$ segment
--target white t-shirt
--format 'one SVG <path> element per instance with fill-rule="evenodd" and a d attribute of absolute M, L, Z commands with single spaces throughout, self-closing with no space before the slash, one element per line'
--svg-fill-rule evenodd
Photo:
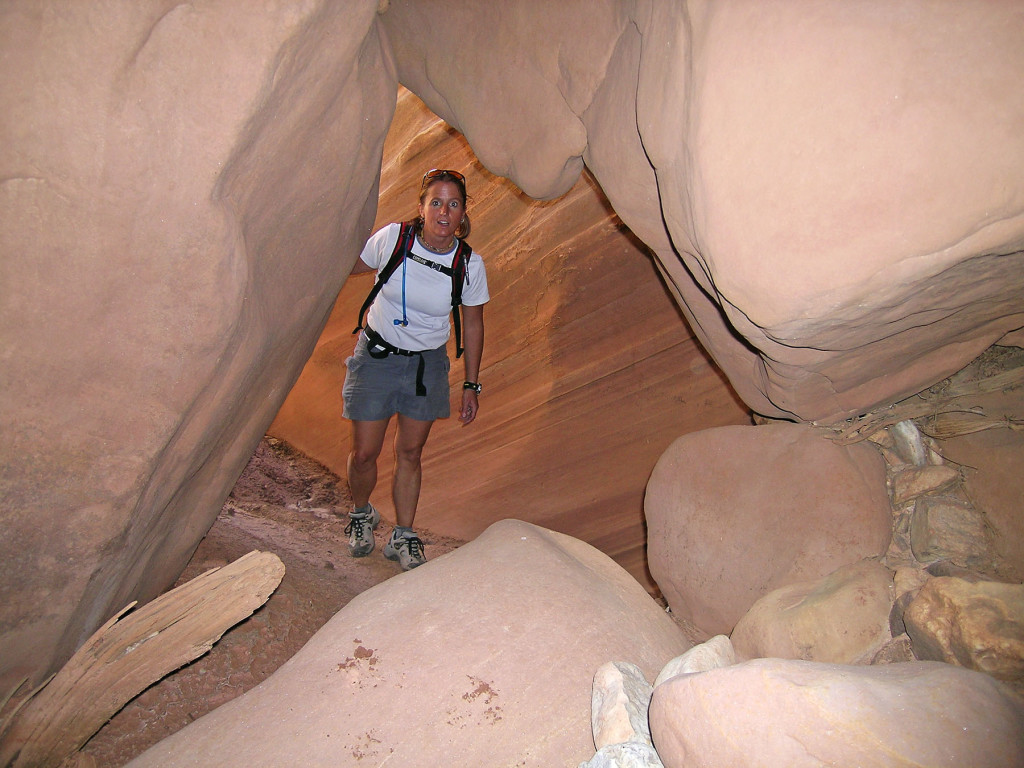
<path fill-rule="evenodd" d="M 365 322 L 388 342 L 398 348 L 414 351 L 432 349 L 445 345 L 451 334 L 451 276 L 406 257 L 385 284 L 368 311 Z M 388 262 L 398 240 L 401 225 L 393 222 L 374 233 L 367 242 L 360 256 L 364 263 L 380 272 Z M 462 295 L 463 304 L 469 306 L 483 305 L 490 299 L 483 259 L 474 250 L 469 260 Z M 451 267 L 458 244 L 447 254 L 433 253 L 422 246 L 417 237 L 412 248 L 412 253 L 446 267 Z M 394 322 L 403 320 L 403 284 L 404 288 L 404 317 L 408 319 L 407 327 Z"/>

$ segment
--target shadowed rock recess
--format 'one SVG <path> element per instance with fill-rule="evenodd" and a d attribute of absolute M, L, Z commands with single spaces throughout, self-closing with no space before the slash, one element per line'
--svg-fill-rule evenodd
<path fill-rule="evenodd" d="M 346 277 L 373 227 L 413 215 L 419 178 L 428 167 L 454 167 L 468 174 L 473 246 L 486 257 L 491 284 L 481 421 L 466 430 L 442 421 L 431 436 L 421 511 L 424 527 L 470 544 L 362 594 L 263 685 L 186 729 L 138 764 L 165 765 L 217 748 L 216 765 L 334 764 L 339 739 L 354 759 L 435 765 L 443 753 L 490 765 L 576 765 L 610 749 L 669 765 L 902 764 L 1020 765 L 1024 571 L 1024 399 L 1024 7 L 1016 3 L 575 0 L 557 3 L 366 0 L 263 4 L 239 13 L 237 2 L 101 4 L 40 0 L 0 6 L 0 663 L 0 699 L 22 681 L 37 686 L 115 613 L 163 593 L 183 571 L 259 442 L 269 431 L 341 475 L 348 444 L 339 399 L 356 307 L 370 283 Z M 652 689 L 651 729 L 619 744 L 595 743 L 600 724 L 587 721 L 594 672 L 609 661 L 650 680 L 694 643 L 740 630 L 727 661 L 669 676 Z M 866 750 L 844 701 L 864 712 L 877 750 Z M 729 692 L 753 697 L 786 703 L 760 715 Z M 893 726 L 897 700 L 917 713 Z M 737 722 L 744 738 L 705 724 Z M 951 706 L 937 713 L 933 691 L 942 689 Z M 662 592 L 676 623 L 651 598 Z M 384 623 L 391 608 L 403 632 Z"/>

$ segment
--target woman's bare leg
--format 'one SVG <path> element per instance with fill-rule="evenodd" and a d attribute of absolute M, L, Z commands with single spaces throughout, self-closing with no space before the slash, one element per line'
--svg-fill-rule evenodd
<path fill-rule="evenodd" d="M 392 489 L 396 515 L 397 526 L 412 528 L 415 517 L 422 477 L 421 460 L 422 450 L 428 438 L 433 422 L 417 420 L 398 414 L 398 423 L 395 441 L 395 468 Z"/>
<path fill-rule="evenodd" d="M 376 485 L 377 479 L 377 460 L 381 451 L 390 418 L 378 421 L 352 421 L 352 449 L 349 455 L 347 464 L 349 485 L 355 507 L 365 507 L 369 502 L 369 498 Z"/>

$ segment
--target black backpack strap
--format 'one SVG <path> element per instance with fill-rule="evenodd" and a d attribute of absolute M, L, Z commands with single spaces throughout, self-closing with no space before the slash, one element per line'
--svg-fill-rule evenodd
<path fill-rule="evenodd" d="M 457 359 L 463 354 L 464 348 L 461 343 L 461 320 L 462 292 L 467 273 L 468 265 L 472 252 L 471 246 L 467 243 L 460 240 L 457 250 L 452 263 L 452 291 L 451 296 L 453 328 L 454 326 Z"/>
<path fill-rule="evenodd" d="M 383 286 L 395 271 L 411 248 L 415 237 L 415 225 L 413 221 L 401 223 L 399 235 L 395 248 L 384 268 L 378 275 L 374 285 L 369 293 L 360 310 L 357 320 L 357 326 L 353 331 L 354 335 L 364 328 L 364 319 L 366 313 Z"/>
<path fill-rule="evenodd" d="M 399 236 L 394 250 L 383 270 L 379 273 L 374 285 L 360 309 L 357 326 L 353 331 L 354 335 L 365 328 L 364 320 L 366 313 L 384 285 L 411 250 L 416 232 L 414 220 L 401 223 Z M 461 320 L 462 290 L 467 277 L 468 265 L 472 252 L 472 247 L 464 241 L 460 240 L 451 268 L 452 289 L 451 293 L 452 315 L 456 346 L 456 358 L 460 358 L 464 351 L 461 341 Z"/>

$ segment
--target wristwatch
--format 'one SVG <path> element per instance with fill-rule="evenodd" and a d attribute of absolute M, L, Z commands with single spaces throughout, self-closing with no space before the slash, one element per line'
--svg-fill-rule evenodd
<path fill-rule="evenodd" d="M 463 385 L 463 390 L 472 390 L 479 394 L 481 393 L 482 387 L 481 383 L 475 382 L 465 381 Z"/>

